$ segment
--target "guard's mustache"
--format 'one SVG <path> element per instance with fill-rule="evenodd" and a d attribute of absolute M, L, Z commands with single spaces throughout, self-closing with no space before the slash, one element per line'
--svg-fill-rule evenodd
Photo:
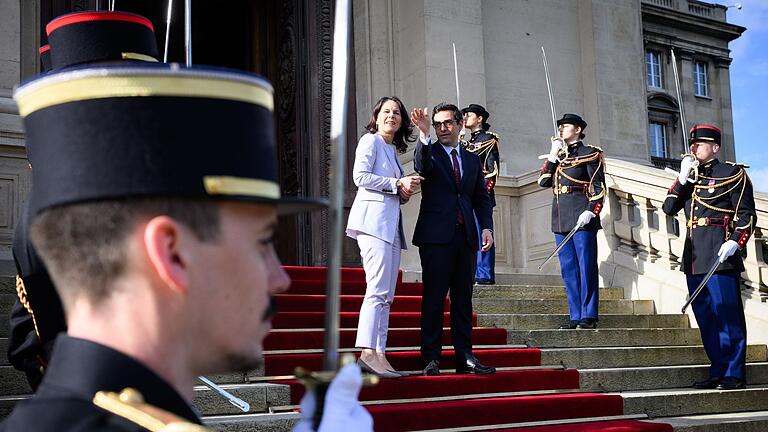
<path fill-rule="evenodd" d="M 275 297 L 271 296 L 270 296 L 269 300 L 269 304 L 267 308 L 264 312 L 262 319 L 264 322 L 269 321 L 272 317 L 276 315 L 278 311 L 278 306 Z"/>

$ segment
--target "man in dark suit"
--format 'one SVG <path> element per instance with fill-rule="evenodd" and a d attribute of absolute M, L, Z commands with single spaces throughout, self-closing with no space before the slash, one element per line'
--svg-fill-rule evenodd
<path fill-rule="evenodd" d="M 419 247 L 423 278 L 421 355 L 426 365 L 423 375 L 438 375 L 441 350 L 443 306 L 446 295 L 450 290 L 451 307 L 450 311 L 451 335 L 456 355 L 456 373 L 490 374 L 495 372 L 495 368 L 481 365 L 472 353 L 471 333 L 472 325 L 472 290 L 480 231 L 483 251 L 489 250 L 493 244 L 491 205 L 489 196 L 485 188 L 481 161 L 478 156 L 459 146 L 459 135 L 463 125 L 463 114 L 454 104 L 441 103 L 433 108 L 431 123 L 426 108 L 412 111 L 412 121 L 420 129 L 420 138 L 414 153 L 415 170 L 425 179 L 422 183 L 422 201 L 412 243 Z M 430 124 L 435 128 L 437 142 L 431 141 Z M 473 213 L 477 216 L 481 231 L 475 225 Z"/>

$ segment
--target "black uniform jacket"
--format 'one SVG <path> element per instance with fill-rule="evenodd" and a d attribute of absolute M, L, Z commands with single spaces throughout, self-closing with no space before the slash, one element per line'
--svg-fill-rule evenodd
<path fill-rule="evenodd" d="M 479 249 L 478 233 L 474 226 L 475 214 L 481 229 L 493 229 L 492 210 L 489 196 L 484 185 L 484 177 L 480 160 L 478 156 L 459 146 L 463 174 L 461 178 L 460 189 L 456 186 L 452 161 L 439 142 L 426 145 L 419 139 L 414 154 L 415 169 L 425 180 L 421 182 L 422 199 L 418 217 L 413 236 L 413 244 L 417 246 L 424 244 L 443 244 L 451 241 L 457 223 L 457 208 L 459 208 L 467 226 L 466 233 L 468 242 L 475 250 Z"/>
<path fill-rule="evenodd" d="M 499 163 L 500 159 L 499 152 L 499 137 L 496 133 L 480 129 L 471 133 L 470 139 L 465 143 L 467 150 L 478 155 L 483 166 L 484 183 L 490 197 L 492 207 L 496 207 L 494 188 L 496 183 L 499 170 Z"/>
<path fill-rule="evenodd" d="M 687 222 L 687 230 L 681 270 L 689 275 L 706 274 L 714 263 L 721 245 L 728 240 L 735 240 L 742 249 L 751 235 L 756 223 L 756 215 L 752 185 L 742 166 L 728 162 L 722 163 L 715 159 L 699 166 L 699 179 L 695 184 L 689 181 L 682 186 L 677 179 L 670 188 L 662 207 L 665 214 L 674 215 L 684 208 Z M 742 254 L 736 253 L 719 266 L 718 271 L 733 269 L 743 272 Z"/>
<path fill-rule="evenodd" d="M 17 292 L 19 299 L 13 308 L 10 320 L 10 335 L 8 347 L 8 359 L 14 367 L 27 373 L 39 373 L 40 369 L 45 367 L 50 357 L 51 348 L 54 340 L 59 333 L 66 331 L 65 318 L 61 302 L 43 262 L 36 252 L 29 238 L 29 220 L 26 207 L 14 232 L 12 252 L 17 271 Z"/>
<path fill-rule="evenodd" d="M 603 206 L 605 192 L 604 179 L 604 158 L 601 148 L 585 145 L 580 140 L 569 145 L 567 154 L 562 152 L 558 155 L 559 160 L 554 163 L 546 160 L 541 168 L 538 182 L 541 187 L 551 187 L 553 191 L 551 230 L 555 233 L 567 233 L 575 226 L 580 215 L 586 210 L 593 212 L 596 216 L 581 230 L 594 231 L 601 229 L 599 214 Z"/>
<path fill-rule="evenodd" d="M 200 424 L 199 417 L 178 393 L 162 379 L 139 362 L 119 352 L 105 346 L 85 340 L 62 335 L 56 340 L 54 356 L 39 390 L 30 400 L 19 402 L 14 411 L 0 426 L 0 432 L 93 431 L 145 431 L 140 426 L 124 418 L 103 410 L 91 401 L 98 391 L 120 392 L 128 386 L 138 390 L 143 396 L 146 403 L 162 409 L 193 423 Z"/>

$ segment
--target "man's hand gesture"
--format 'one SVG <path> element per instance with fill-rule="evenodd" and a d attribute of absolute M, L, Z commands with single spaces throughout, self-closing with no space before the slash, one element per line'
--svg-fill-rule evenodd
<path fill-rule="evenodd" d="M 420 136 L 422 140 L 426 140 L 429 135 L 431 124 L 431 120 L 428 111 L 428 107 L 422 108 L 415 108 L 411 113 L 411 121 L 416 125 L 420 132 Z"/>

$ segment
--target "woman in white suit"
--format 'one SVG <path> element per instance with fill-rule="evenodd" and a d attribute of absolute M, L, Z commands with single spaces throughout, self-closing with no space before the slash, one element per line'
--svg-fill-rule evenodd
<path fill-rule="evenodd" d="M 394 298 L 395 287 L 399 270 L 401 248 L 406 249 L 401 217 L 400 205 L 407 202 L 422 178 L 418 176 L 405 176 L 397 154 L 407 151 L 407 141 L 413 141 L 413 125 L 402 102 L 396 97 L 383 97 L 376 104 L 366 128 L 368 132 L 358 142 L 353 172 L 353 178 L 358 190 L 350 212 L 346 233 L 358 242 L 367 283 L 365 298 L 361 307 L 356 342 L 356 346 L 362 350 L 358 363 L 364 370 L 386 377 L 395 378 L 404 375 L 395 371 L 385 356 L 390 306 Z"/>

